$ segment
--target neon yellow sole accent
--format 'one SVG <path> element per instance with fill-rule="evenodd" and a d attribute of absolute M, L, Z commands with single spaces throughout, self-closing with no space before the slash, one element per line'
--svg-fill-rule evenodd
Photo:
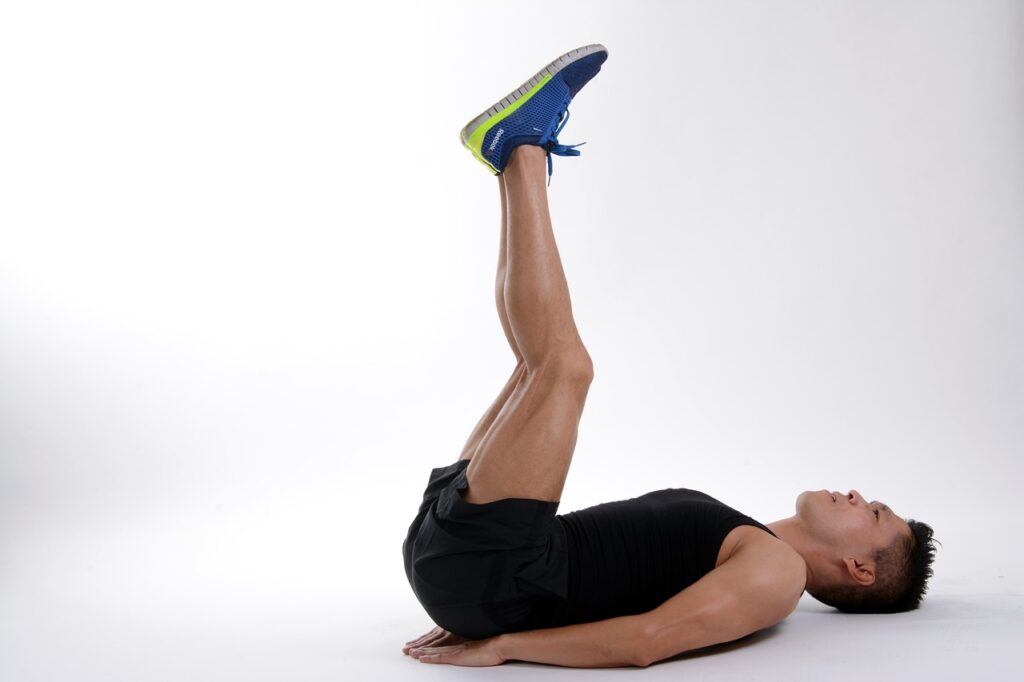
<path fill-rule="evenodd" d="M 482 143 L 487 133 L 496 125 L 513 113 L 524 104 L 552 78 L 551 74 L 546 74 L 539 82 L 524 95 L 509 106 L 477 127 L 467 140 L 463 139 L 463 145 L 469 149 L 475 158 L 481 162 L 495 175 L 501 173 L 490 162 L 485 159 L 482 153 Z"/>

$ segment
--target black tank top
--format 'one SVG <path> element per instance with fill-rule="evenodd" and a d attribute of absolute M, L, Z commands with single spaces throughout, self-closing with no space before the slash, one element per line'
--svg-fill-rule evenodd
<path fill-rule="evenodd" d="M 552 604 L 544 619 L 551 627 L 646 612 L 656 607 L 702 577 L 714 568 L 721 545 L 727 534 L 737 526 L 752 525 L 774 535 L 766 526 L 701 492 L 687 489 L 664 489 L 626 500 L 611 502 L 556 516 L 556 521 L 565 531 L 568 560 L 567 598 Z"/>

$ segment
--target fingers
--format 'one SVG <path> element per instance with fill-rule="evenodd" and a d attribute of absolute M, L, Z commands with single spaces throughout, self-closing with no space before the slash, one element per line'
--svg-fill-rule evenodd
<path fill-rule="evenodd" d="M 441 645 L 448 635 L 449 633 L 443 631 L 429 638 L 419 645 L 421 647 L 428 647 L 437 646 Z"/>
<path fill-rule="evenodd" d="M 423 646 L 426 642 L 431 641 L 444 632 L 441 628 L 435 628 L 427 633 L 409 641 L 403 646 L 401 648 L 402 653 L 409 653 L 409 650 L 415 646 Z"/>
<path fill-rule="evenodd" d="M 490 666 L 501 665 L 504 661 L 503 657 L 488 644 L 489 639 L 464 643 L 450 646 L 428 647 L 413 649 L 411 655 L 422 663 L 448 664 L 462 666 Z"/>
<path fill-rule="evenodd" d="M 405 644 L 414 644 L 419 641 L 424 639 L 443 630 L 443 629 L 438 626 L 436 626 L 422 636 L 409 641 Z"/>
<path fill-rule="evenodd" d="M 411 649 L 415 647 L 427 646 L 435 642 L 449 633 L 442 628 L 436 627 L 431 630 L 417 639 L 407 642 L 402 649 L 403 653 L 408 654 Z"/>
<path fill-rule="evenodd" d="M 458 644 L 465 642 L 466 638 L 460 636 L 450 632 L 446 632 L 443 636 L 432 642 L 431 646 L 442 646 Z"/>
<path fill-rule="evenodd" d="M 411 650 L 410 655 L 414 658 L 423 660 L 423 662 L 441 662 L 457 649 L 457 645 L 443 647 L 428 647 L 415 648 Z"/>
<path fill-rule="evenodd" d="M 430 633 L 407 643 L 402 647 L 402 652 L 407 653 L 413 647 L 421 646 L 427 639 Z"/>

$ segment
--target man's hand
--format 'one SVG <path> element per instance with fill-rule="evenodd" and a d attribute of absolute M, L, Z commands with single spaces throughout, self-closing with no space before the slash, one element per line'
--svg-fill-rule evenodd
<path fill-rule="evenodd" d="M 420 637 L 405 643 L 402 649 L 404 654 L 411 655 L 411 649 L 419 647 L 424 647 L 445 646 L 465 643 L 467 639 L 446 630 L 438 626 L 432 629 Z"/>
<path fill-rule="evenodd" d="M 440 663 L 465 666 L 491 666 L 503 664 L 505 660 L 497 649 L 496 637 L 480 640 L 469 640 L 439 627 L 436 627 L 419 638 L 409 642 L 403 647 L 403 653 L 410 655 L 424 663 Z"/>

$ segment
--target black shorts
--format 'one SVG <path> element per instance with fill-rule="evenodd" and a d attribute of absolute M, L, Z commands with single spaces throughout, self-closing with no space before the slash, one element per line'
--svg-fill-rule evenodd
<path fill-rule="evenodd" d="M 483 504 L 472 504 L 462 498 L 468 486 L 465 472 L 470 460 L 461 460 L 450 465 L 432 470 L 418 514 L 410 526 L 403 547 L 406 574 L 416 596 L 435 623 L 458 635 L 474 639 L 544 626 L 545 614 L 551 612 L 565 599 L 568 574 L 565 530 L 555 518 L 559 503 L 525 498 L 507 498 Z"/>

